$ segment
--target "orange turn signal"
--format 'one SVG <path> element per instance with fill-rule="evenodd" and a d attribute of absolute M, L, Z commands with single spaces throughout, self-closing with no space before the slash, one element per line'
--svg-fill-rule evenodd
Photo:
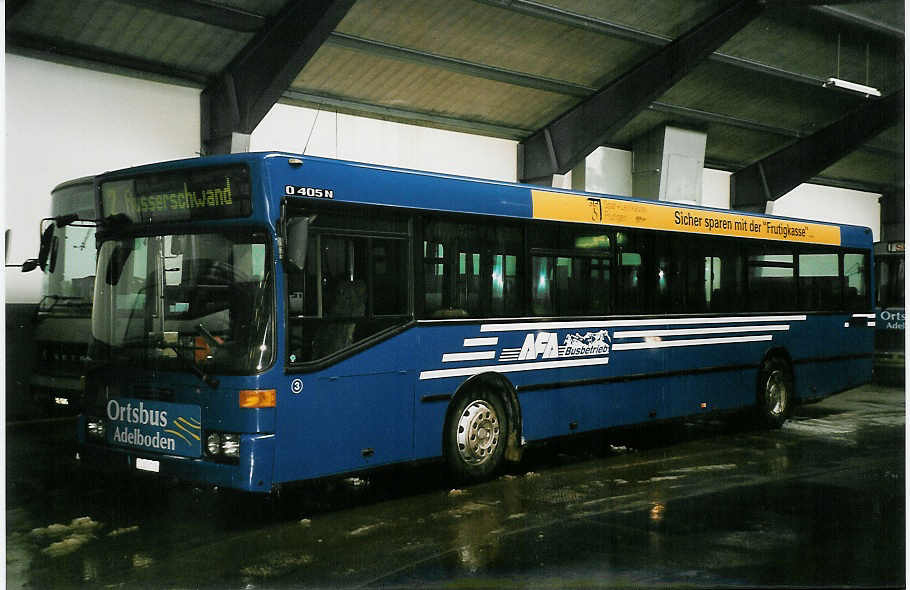
<path fill-rule="evenodd" d="M 239 407 L 244 408 L 267 408 L 276 406 L 276 389 L 270 389 L 268 390 L 239 390 Z"/>

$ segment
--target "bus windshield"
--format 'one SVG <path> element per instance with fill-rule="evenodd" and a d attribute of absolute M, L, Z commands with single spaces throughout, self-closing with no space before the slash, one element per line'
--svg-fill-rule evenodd
<path fill-rule="evenodd" d="M 60 228 L 55 228 L 52 249 L 53 264 L 49 265 L 44 280 L 44 295 L 38 310 L 43 315 L 57 315 L 76 316 L 88 318 L 91 314 L 92 298 L 94 287 L 96 254 L 95 227 L 91 226 L 70 225 Z M 84 220 L 95 219 L 93 182 L 80 182 L 63 186 L 55 190 L 52 195 L 52 216 L 60 216 L 74 213 Z"/>
<path fill-rule="evenodd" d="M 200 369 L 209 373 L 250 374 L 262 371 L 272 364 L 274 355 L 273 336 L 274 309 L 273 280 L 265 233 L 231 232 L 131 237 L 103 242 L 99 252 L 92 329 L 95 359 L 123 365 L 173 369 Z"/>

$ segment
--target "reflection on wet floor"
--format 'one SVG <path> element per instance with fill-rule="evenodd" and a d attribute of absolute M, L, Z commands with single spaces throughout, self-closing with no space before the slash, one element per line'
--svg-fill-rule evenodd
<path fill-rule="evenodd" d="M 66 436 L 54 431 L 8 432 L 7 586 L 33 588 L 81 586 L 211 588 L 506 586 L 557 587 L 695 585 L 901 585 L 904 581 L 904 390 L 865 387 L 799 409 L 781 431 L 753 431 L 741 420 L 700 420 L 570 439 L 527 451 L 524 461 L 493 482 L 452 490 L 439 466 L 398 468 L 366 477 L 310 484 L 273 499 L 196 492 L 188 487 L 81 477 L 72 458 Z"/>

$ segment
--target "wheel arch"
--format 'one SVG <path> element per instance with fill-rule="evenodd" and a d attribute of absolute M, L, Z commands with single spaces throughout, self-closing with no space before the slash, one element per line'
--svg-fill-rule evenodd
<path fill-rule="evenodd" d="M 762 372 L 765 365 L 770 359 L 779 358 L 788 365 L 793 387 L 794 398 L 799 399 L 798 390 L 796 383 L 796 375 L 792 358 L 789 352 L 785 347 L 780 346 L 767 349 L 759 365 L 759 369 L 756 376 L 756 385 L 755 389 L 757 398 L 761 395 L 762 377 Z"/>
<path fill-rule="evenodd" d="M 505 454 L 506 460 L 515 462 L 521 459 L 522 421 L 521 408 L 515 386 L 502 374 L 494 372 L 487 372 L 470 377 L 460 386 L 452 397 L 447 409 L 444 423 L 448 424 L 458 400 L 477 391 L 495 392 L 501 399 L 506 410 L 509 427 L 509 432 Z M 443 428 L 443 448 L 445 448 L 445 438 L 447 434 Z"/>

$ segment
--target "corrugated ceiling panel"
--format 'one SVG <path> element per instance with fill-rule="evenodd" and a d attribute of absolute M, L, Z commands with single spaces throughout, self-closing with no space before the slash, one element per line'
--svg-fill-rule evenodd
<path fill-rule="evenodd" d="M 874 138 L 867 142 L 870 146 L 897 152 L 903 152 L 905 147 L 904 140 L 904 130 L 903 121 L 901 123 L 887 129 Z"/>
<path fill-rule="evenodd" d="M 898 45 L 892 41 L 871 35 L 860 35 L 853 29 L 833 26 L 835 22 L 805 8 L 795 8 L 787 11 L 771 11 L 756 20 L 738 33 L 719 49 L 720 52 L 745 58 L 785 70 L 824 79 L 832 76 L 876 87 L 884 91 L 894 88 L 899 74 L 895 62 Z M 868 51 L 868 82 L 867 77 L 867 47 Z"/>
<path fill-rule="evenodd" d="M 215 73 L 224 68 L 253 35 L 234 32 L 187 19 L 179 18 L 107 0 L 81 0 L 78 10 L 72 10 L 72 4 L 66 0 L 32 0 L 18 13 L 15 22 L 15 31 L 59 40 L 150 61 L 157 61 L 175 68 L 194 72 Z"/>
<path fill-rule="evenodd" d="M 506 126 L 535 129 L 573 105 L 574 100 L 563 95 L 520 87 L 460 74 L 441 69 L 384 58 L 342 48 L 323 46 L 294 82 L 293 89 L 304 92 L 404 109 L 408 109 Z"/>
<path fill-rule="evenodd" d="M 827 178 L 889 186 L 902 186 L 904 182 L 903 177 L 904 170 L 902 158 L 896 158 L 861 150 L 858 150 L 850 154 L 822 172 L 819 176 Z"/>
<path fill-rule="evenodd" d="M 557 24 L 504 9 L 466 0 L 458 0 L 444 3 L 428 0 L 359 0 L 338 27 L 337 31 L 368 39 L 543 77 L 596 87 L 605 76 L 613 77 L 647 54 L 650 48 L 637 43 L 614 39 L 597 33 Z"/>
<path fill-rule="evenodd" d="M 808 132 L 828 124 L 859 103 L 858 99 L 840 92 L 790 81 L 782 78 L 775 78 L 716 62 L 704 62 L 657 100 L 659 101 L 758 122 L 773 126 Z"/>
<path fill-rule="evenodd" d="M 287 0 L 208 0 L 213 4 L 239 9 L 253 14 L 265 16 L 272 16 L 278 13 L 283 7 L 289 3 Z"/>
<path fill-rule="evenodd" d="M 791 138 L 717 124 L 708 124 L 707 132 L 706 159 L 716 161 L 736 163 L 744 165 L 775 152 L 792 142 Z"/>
<path fill-rule="evenodd" d="M 549 0 L 543 3 L 577 14 L 588 16 L 671 38 L 677 37 L 718 10 L 724 2 L 716 0 L 600 0 L 596 2 L 589 0 Z"/>
<path fill-rule="evenodd" d="M 881 22 L 898 29 L 904 30 L 905 12 L 904 0 L 877 0 L 870 2 L 858 2 L 845 4 L 836 6 L 837 9 L 857 16 Z"/>

